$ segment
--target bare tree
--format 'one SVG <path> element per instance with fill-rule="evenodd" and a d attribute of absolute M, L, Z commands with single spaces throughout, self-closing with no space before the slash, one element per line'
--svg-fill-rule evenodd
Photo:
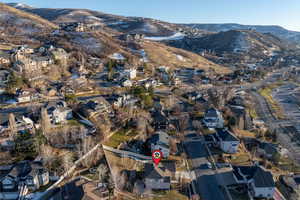
<path fill-rule="evenodd" d="M 80 157 L 84 155 L 90 151 L 94 146 L 95 144 L 92 137 L 85 137 L 82 142 L 82 147 L 79 151 L 79 155 Z M 93 162 L 95 159 L 94 155 L 92 153 L 91 155 L 85 158 L 82 163 L 85 167 L 90 167 L 93 163 Z"/>
<path fill-rule="evenodd" d="M 15 120 L 15 115 L 12 113 L 9 114 L 9 118 L 10 134 L 10 138 L 13 139 L 14 139 L 15 136 L 17 132 L 17 128 Z"/>
<path fill-rule="evenodd" d="M 108 181 L 109 171 L 108 167 L 106 166 L 108 165 L 102 164 L 101 163 L 97 169 L 99 177 L 99 180 L 101 183 L 106 182 Z"/>
<path fill-rule="evenodd" d="M 67 153 L 67 154 L 63 156 L 62 163 L 64 170 L 65 171 L 66 171 L 74 165 L 74 155 L 71 153 Z"/>
<path fill-rule="evenodd" d="M 185 130 L 188 126 L 189 121 L 189 117 L 185 115 L 181 115 L 178 119 L 180 120 L 178 120 L 179 124 L 179 131 L 181 131 L 181 132 Z"/>
<path fill-rule="evenodd" d="M 202 127 L 201 122 L 198 120 L 193 120 L 192 122 L 193 126 L 196 130 L 200 130 Z"/>
<path fill-rule="evenodd" d="M 51 124 L 50 119 L 48 115 L 47 110 L 44 108 L 42 108 L 41 113 L 41 123 L 43 134 L 47 137 L 49 132 L 51 128 Z"/>

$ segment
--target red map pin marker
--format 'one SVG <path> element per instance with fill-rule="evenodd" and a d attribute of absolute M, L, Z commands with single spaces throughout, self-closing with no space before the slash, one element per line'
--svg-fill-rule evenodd
<path fill-rule="evenodd" d="M 152 154 L 152 159 L 156 166 L 158 165 L 162 158 L 162 152 L 159 150 L 154 150 Z"/>

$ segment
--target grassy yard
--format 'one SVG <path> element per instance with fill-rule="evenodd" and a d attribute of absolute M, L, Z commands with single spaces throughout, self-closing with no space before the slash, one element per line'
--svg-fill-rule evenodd
<path fill-rule="evenodd" d="M 255 138 L 256 136 L 256 134 L 252 132 L 245 130 L 238 129 L 234 129 L 234 133 L 238 136 L 240 137 Z"/>
<path fill-rule="evenodd" d="M 213 128 L 212 130 L 205 128 L 204 127 L 201 131 L 203 135 L 208 135 L 216 133 L 215 132 L 215 131 Z"/>
<path fill-rule="evenodd" d="M 159 197 L 145 198 L 141 199 L 144 200 L 186 200 L 190 199 L 188 197 L 184 195 L 179 193 L 179 192 L 175 190 L 172 190 L 168 191 L 164 191 L 156 192 L 155 194 L 159 195 Z"/>
<path fill-rule="evenodd" d="M 234 165 L 246 165 L 250 164 L 250 158 L 248 153 L 244 152 L 241 152 L 237 153 L 231 156 L 230 163 Z"/>
<path fill-rule="evenodd" d="M 137 134 L 137 132 L 130 130 L 125 130 L 123 129 L 117 132 L 113 135 L 110 138 L 105 144 L 106 145 L 111 147 L 116 148 L 123 142 L 129 141 L 134 138 Z"/>
<path fill-rule="evenodd" d="M 248 108 L 247 110 L 249 114 L 252 119 L 257 119 L 258 117 L 257 113 L 255 109 L 256 108 Z"/>

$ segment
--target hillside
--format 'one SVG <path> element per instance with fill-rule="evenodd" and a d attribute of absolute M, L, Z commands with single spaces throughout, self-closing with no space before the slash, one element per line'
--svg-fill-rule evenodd
<path fill-rule="evenodd" d="M 269 25 L 271 26 L 263 25 L 245 25 L 230 23 L 226 24 L 185 24 L 186 26 L 202 30 L 205 30 L 211 32 L 217 32 L 233 30 L 242 30 L 240 29 L 247 30 L 254 30 L 261 33 L 270 33 L 282 39 L 284 39 L 290 41 L 290 42 L 300 44 L 300 32 L 295 31 L 291 31 L 279 26 L 275 26 Z"/>
<path fill-rule="evenodd" d="M 212 69 L 216 71 L 216 73 L 221 74 L 226 74 L 231 72 L 229 69 L 214 63 L 197 54 L 184 50 L 167 46 L 163 44 L 156 42 L 146 42 L 142 45 L 148 57 L 149 61 L 157 66 L 167 65 L 168 66 L 176 68 L 185 67 L 191 67 L 205 70 L 207 71 Z"/>
<path fill-rule="evenodd" d="M 198 35 L 202 35 L 206 33 L 206 31 L 204 31 L 177 24 L 174 24 L 158 20 L 146 18 L 138 17 L 126 17 L 104 13 L 102 12 L 84 9 L 60 9 L 38 8 L 34 8 L 27 5 L 8 4 L 15 7 L 18 9 L 35 14 L 52 22 L 57 24 L 65 22 L 82 22 L 90 25 L 97 26 L 106 27 L 119 32 L 124 33 L 137 33 L 144 34 L 147 36 L 170 36 L 175 34 L 179 32 L 184 32 L 187 34 Z"/>
<path fill-rule="evenodd" d="M 45 29 L 53 29 L 58 27 L 53 23 L 49 22 L 49 21 L 38 16 L 30 13 L 25 12 L 19 9 L 14 8 L 2 3 L 0 3 L 0 12 L 1 10 L 0 20 L 1 26 L 4 31 L 7 26 L 8 28 L 12 25 L 16 26 L 21 30 L 28 33 L 33 32 L 38 32 L 40 28 Z"/>
<path fill-rule="evenodd" d="M 205 51 L 212 51 L 218 54 L 229 53 L 248 53 L 254 56 L 262 56 L 267 54 L 271 54 L 276 51 L 280 51 L 287 48 L 282 41 L 278 38 L 270 34 L 262 34 L 255 31 L 237 30 L 228 31 L 212 34 L 207 35 L 203 37 L 197 38 L 186 38 L 183 40 L 178 40 L 168 41 L 167 44 L 174 46 L 178 48 L 182 48 L 188 50 L 198 53 Z"/>

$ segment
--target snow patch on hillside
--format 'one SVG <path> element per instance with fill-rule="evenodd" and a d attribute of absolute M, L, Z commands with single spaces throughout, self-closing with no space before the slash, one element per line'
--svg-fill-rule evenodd
<path fill-rule="evenodd" d="M 125 57 L 121 54 L 119 53 L 115 53 L 111 55 L 108 57 L 114 60 L 125 60 Z"/>
<path fill-rule="evenodd" d="M 99 21 L 104 21 L 102 19 L 94 16 L 88 16 L 88 19 Z"/>
<path fill-rule="evenodd" d="M 246 52 L 250 50 L 251 46 L 251 44 L 249 42 L 246 34 L 242 32 L 237 38 L 233 45 L 234 49 L 232 50 L 235 52 Z"/>
<path fill-rule="evenodd" d="M 102 44 L 96 39 L 92 37 L 87 38 L 79 36 L 77 36 L 77 38 L 76 36 L 74 40 L 73 38 L 73 42 L 81 46 L 91 52 L 98 52 L 102 50 Z"/>
<path fill-rule="evenodd" d="M 184 38 L 186 36 L 182 33 L 178 33 L 180 32 L 173 34 L 175 35 L 170 36 L 154 37 L 145 37 L 145 39 L 155 41 L 171 40 L 180 40 Z"/>
<path fill-rule="evenodd" d="M 122 25 L 126 23 L 126 22 L 121 21 L 117 21 L 115 22 L 107 23 L 107 25 L 112 25 L 110 26 L 117 25 Z"/>
<path fill-rule="evenodd" d="M 178 60 L 183 61 L 185 61 L 185 58 L 182 56 L 177 54 L 176 56 Z"/>
<path fill-rule="evenodd" d="M 157 27 L 149 23 L 144 23 L 143 26 L 142 31 L 150 33 L 154 33 L 158 31 Z"/>

